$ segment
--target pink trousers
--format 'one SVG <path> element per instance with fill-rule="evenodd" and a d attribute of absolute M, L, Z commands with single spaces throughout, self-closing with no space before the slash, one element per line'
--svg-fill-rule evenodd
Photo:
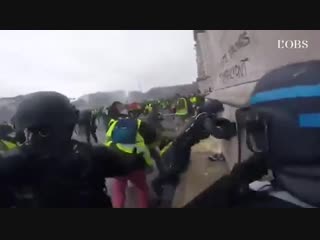
<path fill-rule="evenodd" d="M 128 181 L 129 181 L 134 185 L 137 190 L 138 196 L 138 207 L 141 208 L 148 208 L 149 196 L 149 192 L 146 177 L 146 172 L 143 170 L 138 170 L 129 174 L 128 176 L 120 177 L 115 178 L 114 181 L 112 189 L 112 203 L 114 208 L 124 208 L 125 206 L 126 196 L 126 192 Z"/>

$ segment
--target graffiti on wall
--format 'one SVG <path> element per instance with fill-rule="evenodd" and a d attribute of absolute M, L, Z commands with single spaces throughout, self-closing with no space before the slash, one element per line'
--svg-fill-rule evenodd
<path fill-rule="evenodd" d="M 247 32 L 245 31 L 239 35 L 238 39 L 235 43 L 230 46 L 229 46 L 228 50 L 223 56 L 221 60 L 221 62 L 223 65 L 227 63 L 233 58 L 234 54 L 240 50 L 240 49 L 245 47 L 249 45 L 250 43 L 250 39 Z"/>
<path fill-rule="evenodd" d="M 247 58 L 240 60 L 240 62 L 227 69 L 218 75 L 223 82 L 224 83 L 228 83 L 228 81 L 235 79 L 242 78 L 246 76 L 247 76 L 247 68 L 246 64 L 249 59 Z"/>
<path fill-rule="evenodd" d="M 223 56 L 221 60 L 221 65 L 224 70 L 223 72 L 219 74 L 219 77 L 224 84 L 228 84 L 231 80 L 234 80 L 248 76 L 247 75 L 247 62 L 250 61 L 248 57 L 242 59 L 238 62 L 234 64 L 226 69 L 225 65 L 230 62 L 237 52 L 241 49 L 249 45 L 250 43 L 250 36 L 249 38 L 247 31 L 243 31 L 239 36 L 236 42 L 230 46 L 229 46 L 228 50 Z"/>

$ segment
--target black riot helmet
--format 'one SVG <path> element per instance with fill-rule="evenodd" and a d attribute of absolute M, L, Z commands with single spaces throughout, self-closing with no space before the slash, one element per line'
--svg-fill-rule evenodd
<path fill-rule="evenodd" d="M 250 145 L 255 145 L 259 149 L 266 154 L 268 162 L 275 176 L 275 183 L 303 201 L 320 207 L 320 93 L 320 61 L 308 61 L 284 66 L 268 73 L 259 80 L 250 99 L 250 106 L 248 110 L 247 135 L 251 136 L 249 140 Z"/>
<path fill-rule="evenodd" d="M 66 96 L 56 92 L 35 92 L 37 93 L 30 94 L 25 97 L 18 107 L 16 113 L 13 118 L 13 121 L 16 131 L 24 131 L 32 134 L 37 143 L 48 143 L 53 144 L 58 142 L 63 143 L 67 140 L 70 140 L 74 127 L 78 120 L 78 112 Z"/>
<path fill-rule="evenodd" d="M 223 111 L 224 110 L 223 105 L 219 100 L 213 99 L 205 99 L 205 101 L 203 105 L 199 108 L 199 113 L 205 112 L 211 114 L 216 114 Z"/>
<path fill-rule="evenodd" d="M 220 113 L 224 111 L 224 109 L 223 105 L 219 100 L 213 99 L 206 99 L 204 103 L 199 109 L 199 115 L 206 114 L 207 116 L 203 121 L 205 129 L 212 135 L 216 138 L 219 139 L 223 139 L 228 140 L 235 136 L 236 134 L 236 125 L 228 119 L 216 116 Z"/>

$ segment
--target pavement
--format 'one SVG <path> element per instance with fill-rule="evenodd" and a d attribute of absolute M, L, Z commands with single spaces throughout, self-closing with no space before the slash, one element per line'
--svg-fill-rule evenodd
<path fill-rule="evenodd" d="M 180 183 L 176 190 L 175 197 L 173 201 L 173 207 L 176 208 L 182 207 L 207 188 L 212 184 L 218 179 L 228 172 L 228 168 L 226 162 L 222 161 L 213 162 L 208 159 L 209 156 L 216 152 L 217 152 L 213 146 L 208 152 L 208 145 L 215 146 L 214 139 L 209 138 L 201 142 L 193 147 L 191 155 L 191 163 L 188 169 L 185 174 L 181 177 Z"/>

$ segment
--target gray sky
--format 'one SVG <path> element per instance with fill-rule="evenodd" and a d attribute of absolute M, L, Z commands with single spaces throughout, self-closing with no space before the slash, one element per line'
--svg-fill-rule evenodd
<path fill-rule="evenodd" d="M 190 83 L 196 79 L 196 62 L 192 31 L 172 30 L 125 31 L 121 30 L 117 31 L 106 30 L 102 31 L 52 31 L 0 31 L 0 97 L 8 97 L 37 91 L 50 90 L 57 91 L 72 97 L 78 97 L 85 94 L 100 91 L 109 91 L 122 89 L 127 90 L 138 90 L 140 81 L 141 88 L 145 91 L 152 87 Z"/>

